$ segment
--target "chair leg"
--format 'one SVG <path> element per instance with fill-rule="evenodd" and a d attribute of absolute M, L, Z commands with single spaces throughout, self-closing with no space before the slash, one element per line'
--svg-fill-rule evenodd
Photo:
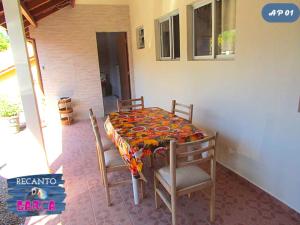
<path fill-rule="evenodd" d="M 101 182 L 104 187 L 104 177 L 102 165 L 100 162 L 99 168 L 101 176 Z"/>
<path fill-rule="evenodd" d="M 107 202 L 107 206 L 111 206 L 110 191 L 108 185 L 106 185 L 105 188 Z"/>
<path fill-rule="evenodd" d="M 211 187 L 211 191 L 210 206 L 210 222 L 214 222 L 215 220 L 215 184 L 213 184 L 213 186 Z"/>
<path fill-rule="evenodd" d="M 159 196 L 156 191 L 157 187 L 157 179 L 154 173 L 154 185 L 155 199 L 155 205 L 156 209 L 158 209 L 160 205 L 160 201 L 161 201 Z"/>
<path fill-rule="evenodd" d="M 171 205 L 172 213 L 171 211 L 172 215 L 172 225 L 176 225 L 176 196 L 171 196 Z"/>
<path fill-rule="evenodd" d="M 97 147 L 96 148 L 97 155 L 98 161 L 98 167 L 101 177 L 101 182 L 104 187 L 104 179 L 103 170 L 101 158 L 99 157 L 99 153 Z"/>
<path fill-rule="evenodd" d="M 111 204 L 110 193 L 108 180 L 106 172 L 106 169 L 104 169 L 102 174 L 103 176 L 103 180 L 106 194 L 107 204 L 109 207 Z"/>
<path fill-rule="evenodd" d="M 188 196 L 189 199 L 191 199 L 191 197 L 192 193 L 189 193 Z"/>

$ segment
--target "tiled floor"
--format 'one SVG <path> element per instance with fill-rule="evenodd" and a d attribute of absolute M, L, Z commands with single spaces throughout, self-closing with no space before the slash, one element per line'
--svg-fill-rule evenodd
<path fill-rule="evenodd" d="M 155 209 L 152 179 L 152 173 L 150 169 L 145 173 L 149 181 L 146 187 L 147 196 L 138 206 L 134 206 L 132 192 L 130 184 L 119 187 L 112 190 L 112 201 L 113 205 L 109 207 L 106 206 L 105 194 L 100 182 L 93 135 L 89 121 L 78 122 L 71 126 L 63 128 L 62 147 L 62 155 L 52 165 L 52 169 L 56 170 L 62 166 L 63 170 L 67 195 L 66 204 L 66 209 L 60 216 L 52 216 L 27 219 L 27 224 L 68 225 L 166 225 L 171 223 L 171 216 L 165 206 L 157 210 Z M 287 207 L 272 197 L 218 164 L 217 170 L 216 211 L 216 220 L 215 224 L 236 225 L 300 225 L 300 215 Z M 184 225 L 209 224 L 208 219 L 208 194 L 199 192 L 193 195 L 191 199 L 184 196 L 179 199 L 178 204 L 179 208 L 178 213 L 178 225 Z M 119 174 L 114 178 L 129 177 L 129 173 Z"/>
<path fill-rule="evenodd" d="M 4 203 L 9 199 L 10 196 L 8 195 L 7 186 L 7 182 L 5 178 L 0 175 L 0 225 L 13 224 L 20 224 L 24 223 L 25 219 L 16 215 L 8 210 L 7 208 L 7 204 Z"/>

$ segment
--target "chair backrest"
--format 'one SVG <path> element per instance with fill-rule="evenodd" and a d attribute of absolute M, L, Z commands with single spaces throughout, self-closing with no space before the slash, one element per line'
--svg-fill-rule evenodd
<path fill-rule="evenodd" d="M 96 144 L 96 148 L 98 157 L 99 165 L 100 163 L 102 167 L 105 171 L 105 160 L 103 147 L 101 139 L 101 136 L 99 130 L 98 124 L 96 118 L 93 113 L 92 109 L 89 109 L 89 114 L 93 130 L 93 132 L 95 136 Z"/>
<path fill-rule="evenodd" d="M 215 181 L 216 153 L 216 148 L 217 132 L 213 135 L 209 135 L 201 140 L 191 142 L 183 143 L 179 143 L 175 140 L 171 140 L 170 145 L 170 168 L 171 180 L 172 184 L 176 185 L 176 168 L 179 167 L 187 166 L 195 164 L 201 164 L 205 162 L 210 161 L 210 174 L 212 181 Z M 195 157 L 203 154 L 201 153 L 206 153 L 207 156 L 203 158 Z"/>
<path fill-rule="evenodd" d="M 187 105 L 176 102 L 176 100 L 172 100 L 172 111 L 171 109 L 172 114 L 178 113 L 183 114 L 188 116 L 188 120 L 192 123 L 193 113 L 193 104 Z M 177 109 L 179 108 L 177 106 L 181 107 L 181 109 Z"/>
<path fill-rule="evenodd" d="M 139 108 L 144 109 L 144 99 L 142 95 L 141 98 L 130 99 L 126 100 L 118 100 L 117 102 L 118 110 L 119 112 L 124 111 L 128 111 Z"/>

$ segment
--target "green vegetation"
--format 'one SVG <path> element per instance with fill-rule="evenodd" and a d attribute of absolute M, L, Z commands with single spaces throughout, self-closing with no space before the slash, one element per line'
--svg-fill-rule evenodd
<path fill-rule="evenodd" d="M 233 46 L 235 42 L 236 36 L 236 32 L 233 28 L 232 30 L 223 31 L 220 35 L 219 33 L 218 40 L 218 44 L 219 48 L 226 47 L 224 48 L 229 48 Z"/>
<path fill-rule="evenodd" d="M 21 108 L 19 104 L 14 104 L 9 102 L 7 99 L 1 98 L 0 101 L 0 117 L 8 117 L 17 116 L 21 110 Z"/>
<path fill-rule="evenodd" d="M 9 39 L 7 35 L 5 30 L 4 29 L 0 27 L 0 52 L 5 51 L 9 48 Z"/>

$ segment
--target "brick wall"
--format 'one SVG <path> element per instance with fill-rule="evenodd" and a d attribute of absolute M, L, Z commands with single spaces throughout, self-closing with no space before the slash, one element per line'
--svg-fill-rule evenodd
<path fill-rule="evenodd" d="M 131 58 L 129 10 L 129 6 L 90 5 L 77 5 L 75 8 L 67 7 L 39 21 L 38 27 L 30 31 L 32 37 L 36 39 L 38 53 L 40 61 L 43 82 L 46 96 L 48 117 L 57 117 L 57 99 L 62 96 L 67 96 L 72 97 L 74 105 L 75 119 L 83 119 L 88 118 L 88 108 L 92 107 L 97 116 L 103 116 L 103 106 L 98 57 L 96 38 L 96 32 L 127 32 L 128 36 L 129 54 L 130 68 L 132 68 Z M 133 84 L 133 78 L 130 83 Z"/>

